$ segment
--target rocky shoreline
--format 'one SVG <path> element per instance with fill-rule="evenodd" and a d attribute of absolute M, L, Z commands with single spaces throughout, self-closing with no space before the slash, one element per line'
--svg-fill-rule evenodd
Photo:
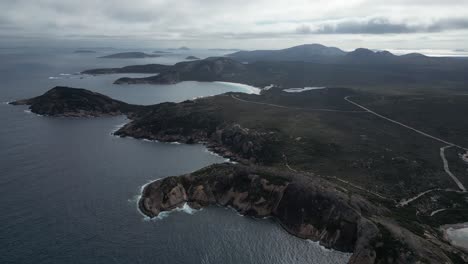
<path fill-rule="evenodd" d="M 462 223 L 458 224 L 448 225 L 441 226 L 441 229 L 444 235 L 445 240 L 449 241 L 452 245 L 468 253 L 468 245 L 464 244 L 464 242 L 456 241 L 456 240 L 452 238 L 450 232 L 452 232 L 463 229 L 468 229 L 468 222 L 466 223 Z M 468 237 L 464 240 L 468 242 Z"/>
<path fill-rule="evenodd" d="M 241 214 L 258 218 L 273 217 L 278 220 L 282 227 L 291 234 L 301 238 L 319 242 L 322 246 L 344 252 L 354 252 L 348 263 L 414 263 L 420 260 L 429 263 L 450 263 L 448 258 L 442 251 L 385 217 L 387 209 L 376 206 L 358 195 L 349 195 L 333 184 L 322 179 L 285 171 L 274 170 L 270 168 L 229 164 L 216 164 L 186 175 L 168 177 L 151 183 L 145 186 L 138 204 L 141 212 L 149 217 L 157 217 L 160 213 L 180 208 L 186 204 L 195 209 L 216 205 L 232 207 Z M 402 233 L 412 239 L 411 243 L 398 242 Z M 397 248 L 393 248 L 397 242 Z"/>

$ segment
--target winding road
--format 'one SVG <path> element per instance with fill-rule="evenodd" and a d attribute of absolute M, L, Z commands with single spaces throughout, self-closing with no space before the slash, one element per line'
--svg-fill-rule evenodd
<path fill-rule="evenodd" d="M 459 145 L 434 136 L 412 127 L 377 113 L 349 99 L 351 97 L 347 95 L 344 99 L 348 102 L 374 115 L 391 122 L 413 131 L 424 136 L 445 144 L 448 146 L 440 148 L 440 155 L 443 162 L 443 166 L 445 171 L 452 179 L 461 191 L 466 192 L 466 189 L 457 177 L 450 171 L 449 167 L 448 162 L 445 156 L 445 149 L 452 147 L 457 147 L 464 150 L 468 151 L 468 148 L 463 147 Z M 406 204 L 413 200 L 418 198 L 426 193 L 428 191 L 421 193 L 411 199 L 407 200 L 408 201 Z"/>
<path fill-rule="evenodd" d="M 363 110 L 360 111 L 346 110 L 329 109 L 315 108 L 310 108 L 292 107 L 281 105 L 251 101 L 238 98 L 237 96 L 231 95 L 232 98 L 242 102 L 281 108 L 297 110 L 322 111 L 327 112 L 361 113 L 369 113 L 388 121 L 415 132 L 421 135 L 432 139 L 446 145 L 440 149 L 440 155 L 443 162 L 444 171 L 446 172 L 455 183 L 462 192 L 466 192 L 466 188 L 464 186 L 456 176 L 450 171 L 449 167 L 448 162 L 445 156 L 445 149 L 452 147 L 456 147 L 464 150 L 468 152 L 468 148 L 459 145 L 445 140 L 429 134 L 415 128 L 392 119 L 382 115 L 351 100 L 349 96 L 343 97 L 346 101 Z M 398 203 L 398 206 L 404 206 L 430 192 L 437 190 L 443 190 L 441 189 L 432 189 L 420 193 L 413 197 Z M 286 166 L 292 171 L 297 171 L 290 167 L 286 159 Z M 375 193 L 371 193 L 381 198 L 388 199 L 387 198 Z M 350 182 L 339 179 L 341 181 L 348 184 L 352 185 Z M 364 188 L 357 186 L 352 186 L 359 188 Z"/>

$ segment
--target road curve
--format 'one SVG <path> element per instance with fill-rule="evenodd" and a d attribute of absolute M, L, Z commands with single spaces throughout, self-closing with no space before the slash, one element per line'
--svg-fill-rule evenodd
<path fill-rule="evenodd" d="M 448 162 L 445 156 L 445 149 L 446 149 L 454 146 L 446 146 L 441 148 L 440 149 L 440 155 L 443 162 L 443 166 L 445 171 L 453 180 L 460 189 L 464 192 L 466 192 L 466 189 L 456 176 L 450 171 L 449 167 Z"/>

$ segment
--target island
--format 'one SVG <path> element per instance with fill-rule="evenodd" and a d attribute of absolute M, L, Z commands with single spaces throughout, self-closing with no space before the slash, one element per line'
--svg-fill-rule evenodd
<path fill-rule="evenodd" d="M 119 53 L 103 56 L 98 58 L 119 59 L 123 59 L 140 58 L 151 58 L 160 57 L 160 55 L 143 53 L 144 52 L 122 52 L 124 53 Z"/>
<path fill-rule="evenodd" d="M 96 51 L 90 50 L 78 50 L 74 51 L 74 53 L 96 53 Z"/>
<path fill-rule="evenodd" d="M 168 177 L 145 185 L 139 204 L 140 211 L 149 217 L 187 205 L 198 208 L 214 205 L 229 206 L 245 215 L 262 218 L 268 216 L 274 217 L 292 235 L 319 242 L 325 247 L 353 253 L 349 263 L 465 263 L 468 259 L 467 254 L 444 237 L 440 226 L 467 222 L 468 197 L 465 188 L 468 184 L 468 178 L 462 176 L 467 164 L 462 160 L 467 144 L 468 124 L 458 113 L 468 111 L 468 97 L 447 94 L 382 94 L 354 89 L 335 87 L 307 90 L 295 93 L 285 92 L 286 87 L 274 86 L 258 95 L 230 93 L 176 103 L 164 103 L 146 106 L 130 105 L 100 94 L 81 89 L 57 87 L 38 97 L 11 103 L 30 105 L 31 112 L 52 116 L 91 116 L 125 114 L 131 121 L 114 133 L 119 136 L 168 142 L 203 143 L 211 150 L 235 162 L 210 166 L 186 175 Z M 441 128 L 450 127 L 450 132 Z"/>
<path fill-rule="evenodd" d="M 198 60 L 201 59 L 195 56 L 188 56 L 184 59 L 189 60 Z"/>

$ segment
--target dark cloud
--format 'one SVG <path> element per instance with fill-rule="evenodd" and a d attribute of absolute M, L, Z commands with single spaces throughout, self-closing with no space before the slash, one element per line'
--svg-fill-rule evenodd
<path fill-rule="evenodd" d="M 296 33 L 303 34 L 379 34 L 398 34 L 413 33 L 436 32 L 461 29 L 468 29 L 468 18 L 458 18 L 438 20 L 428 24 L 419 24 L 415 25 L 411 24 L 391 22 L 388 18 L 371 18 L 371 19 L 360 21 L 353 20 L 334 23 L 330 23 L 318 25 L 316 30 L 314 30 L 309 26 L 302 25 L 296 29 Z"/>

